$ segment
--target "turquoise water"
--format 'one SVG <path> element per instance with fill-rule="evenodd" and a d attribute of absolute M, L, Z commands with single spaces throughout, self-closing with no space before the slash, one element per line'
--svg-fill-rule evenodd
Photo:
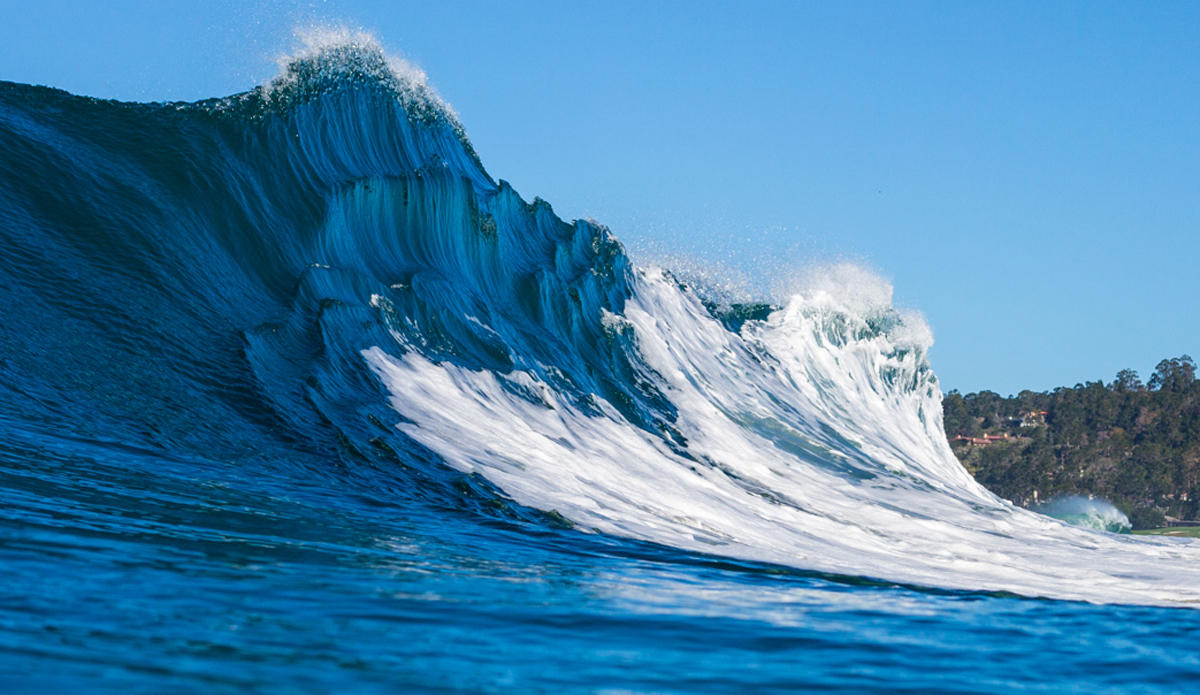
<path fill-rule="evenodd" d="M 544 693 L 947 692 L 1190 692 L 1199 678 L 1196 545 L 1188 540 L 1138 539 L 1070 527 L 999 501 L 970 481 L 945 444 L 924 324 L 890 307 L 890 287 L 852 268 L 835 268 L 801 294 L 766 308 L 725 307 L 680 275 L 634 265 L 610 231 L 591 221 L 562 222 L 544 201 L 527 202 L 484 170 L 457 120 L 423 81 L 370 45 L 352 42 L 317 47 L 262 90 L 196 104 L 124 104 L 83 98 L 46 88 L 0 82 L 0 522 L 0 685 L 3 692 L 521 692 Z"/>

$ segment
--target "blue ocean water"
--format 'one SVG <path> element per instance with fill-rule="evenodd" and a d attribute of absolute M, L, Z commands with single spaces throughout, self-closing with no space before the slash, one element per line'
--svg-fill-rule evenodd
<path fill-rule="evenodd" d="M 592 221 L 562 222 L 545 201 L 527 202 L 484 170 L 457 120 L 415 70 L 384 55 L 367 36 L 318 41 L 260 90 L 195 104 L 127 104 L 79 97 L 46 88 L 0 82 L 0 668 L 3 692 L 512 692 L 557 693 L 926 692 L 1190 692 L 1200 678 L 1197 549 L 1189 540 L 1128 538 L 1069 526 L 1006 504 L 975 485 L 946 447 L 923 323 L 892 308 L 886 285 L 854 268 L 833 268 L 790 296 L 759 304 L 731 301 L 681 273 L 634 264 L 608 229 Z"/>

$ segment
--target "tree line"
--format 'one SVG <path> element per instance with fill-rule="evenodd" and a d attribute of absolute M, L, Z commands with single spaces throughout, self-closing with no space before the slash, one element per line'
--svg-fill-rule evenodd
<path fill-rule="evenodd" d="M 1025 506 L 1066 494 L 1095 495 L 1108 499 L 1128 513 L 1135 529 L 1163 526 L 1166 516 L 1187 519 L 1200 518 L 1200 385 L 1191 356 L 1162 360 L 1146 384 L 1134 370 L 1121 370 L 1111 383 L 1089 382 L 1046 392 L 1025 391 L 1006 398 L 988 390 L 964 395 L 952 390 L 943 399 L 945 429 L 957 456 L 980 483 L 1001 497 Z M 955 438 L 1008 434 L 1010 438 L 981 445 Z"/>

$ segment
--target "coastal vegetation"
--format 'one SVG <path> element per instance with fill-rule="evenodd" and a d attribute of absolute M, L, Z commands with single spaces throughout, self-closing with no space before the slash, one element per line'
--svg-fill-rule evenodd
<path fill-rule="evenodd" d="M 951 390 L 943 399 L 945 430 L 956 456 L 980 483 L 998 495 L 1026 507 L 1063 495 L 1100 496 L 1114 503 L 1128 515 L 1136 531 L 1167 526 L 1169 521 L 1200 518 L 1200 385 L 1191 356 L 1161 360 L 1146 384 L 1134 370 L 1121 370 L 1111 383 L 1090 382 L 1043 392 L 1023 391 L 1015 396 L 1003 397 L 989 390 L 963 395 Z"/>

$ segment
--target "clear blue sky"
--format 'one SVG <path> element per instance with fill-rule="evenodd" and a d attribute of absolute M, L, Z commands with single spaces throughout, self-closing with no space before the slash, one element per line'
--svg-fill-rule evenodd
<path fill-rule="evenodd" d="M 157 2 L 0 2 L 0 79 L 55 86 L 77 93 L 130 100 L 191 100 L 245 90 L 275 74 L 274 58 L 293 46 L 292 28 L 317 22 L 371 30 L 388 49 L 421 66 L 458 113 L 492 176 L 509 180 L 525 198 L 545 197 L 563 217 L 593 216 L 635 245 L 655 242 L 749 269 L 852 258 L 893 280 L 898 305 L 924 311 L 937 337 L 931 358 L 945 390 L 1014 392 L 1104 379 L 1129 366 L 1147 377 L 1159 359 L 1200 350 L 1200 3 L 1010 2 L 882 3 L 412 2 L 214 2 L 186 6 Z"/>

